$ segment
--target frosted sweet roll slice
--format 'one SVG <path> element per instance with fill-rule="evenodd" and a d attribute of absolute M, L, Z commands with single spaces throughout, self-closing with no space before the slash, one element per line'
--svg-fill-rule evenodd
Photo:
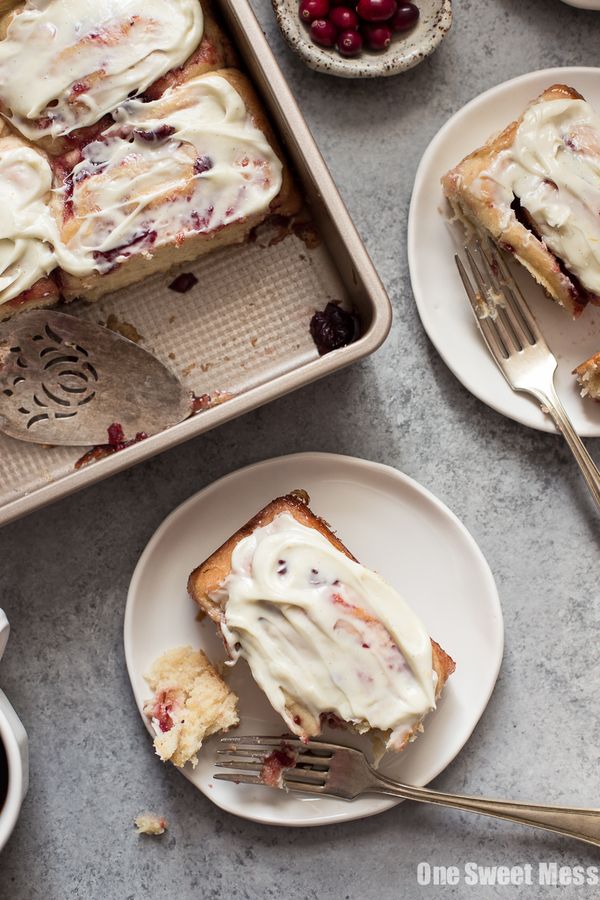
<path fill-rule="evenodd" d="M 203 37 L 203 13 L 198 0 L 46 0 L 26 0 L 0 22 L 0 108 L 5 117 L 31 141 L 46 137 L 56 138 L 95 123 L 122 103 L 133 93 L 137 94 L 174 68 L 182 65 L 194 51 Z"/>
<path fill-rule="evenodd" d="M 218 625 L 232 663 L 246 658 L 253 676 L 291 732 L 306 740 L 319 735 L 326 721 L 346 726 L 360 733 L 371 733 L 383 748 L 399 751 L 422 730 L 422 719 L 434 708 L 445 682 L 454 669 L 454 662 L 429 636 L 421 621 L 399 594 L 378 575 L 359 564 L 329 528 L 309 510 L 306 497 L 293 494 L 273 501 L 190 575 L 188 587 L 192 596 Z"/>
<path fill-rule="evenodd" d="M 565 85 L 554 85 L 531 103 L 522 116 L 466 158 L 442 178 L 444 192 L 457 216 L 467 224 L 488 232 L 495 241 L 524 265 L 552 298 L 576 318 L 588 302 L 600 303 L 600 118 L 577 91 Z"/>

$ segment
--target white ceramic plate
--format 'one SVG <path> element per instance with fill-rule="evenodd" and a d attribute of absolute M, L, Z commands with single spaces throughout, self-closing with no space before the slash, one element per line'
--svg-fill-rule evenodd
<path fill-rule="evenodd" d="M 364 564 L 377 570 L 404 594 L 423 618 L 432 635 L 458 663 L 437 710 L 428 719 L 424 734 L 403 753 L 385 761 L 384 771 L 417 785 L 426 784 L 447 766 L 464 745 L 485 708 L 497 677 L 503 650 L 502 612 L 490 569 L 470 534 L 444 505 L 410 478 L 387 466 L 337 455 L 305 453 L 262 462 L 228 475 L 190 498 L 164 521 L 144 551 L 134 573 L 128 594 L 124 633 L 127 666 L 139 711 L 150 694 L 143 676 L 155 658 L 169 648 L 187 643 L 203 648 L 214 662 L 224 660 L 224 650 L 211 622 L 197 622 L 195 604 L 185 595 L 188 573 L 271 499 L 300 486 L 309 492 L 313 509 L 336 527 L 342 539 Z M 385 810 L 399 801 L 374 795 L 349 803 L 328 798 L 285 794 L 279 790 L 214 781 L 215 737 L 204 746 L 196 769 L 187 766 L 182 773 L 212 801 L 229 812 L 263 823 L 301 826 L 316 825 L 359 818 Z M 241 733 L 281 734 L 285 728 L 251 678 L 244 661 L 231 670 L 230 684 L 240 697 Z M 328 733 L 334 741 L 361 746 L 361 740 L 339 731 Z"/>
<path fill-rule="evenodd" d="M 555 431 L 553 423 L 527 395 L 513 392 L 492 359 L 477 328 L 454 263 L 455 241 L 443 215 L 444 201 L 440 184 L 440 177 L 493 134 L 514 120 L 530 101 L 553 83 L 564 82 L 576 88 L 600 111 L 600 68 L 557 68 L 534 72 L 504 83 L 476 97 L 451 118 L 432 140 L 421 161 L 416 177 L 409 215 L 408 254 L 413 292 L 424 327 L 445 362 L 468 390 L 497 411 L 527 426 L 550 432 Z M 519 265 L 513 269 L 546 339 L 559 362 L 555 382 L 559 394 L 579 434 L 586 436 L 600 436 L 600 403 L 582 399 L 572 372 L 574 367 L 600 350 L 600 307 L 589 306 L 577 322 L 573 322 L 567 313 L 551 301 Z"/>

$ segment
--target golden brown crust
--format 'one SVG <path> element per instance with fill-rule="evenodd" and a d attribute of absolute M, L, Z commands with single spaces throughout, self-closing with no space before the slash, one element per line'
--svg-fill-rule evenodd
<path fill-rule="evenodd" d="M 575 368 L 572 373 L 576 376 L 578 382 L 581 389 L 582 396 L 587 396 L 596 401 L 600 401 L 600 352 L 598 352 Z"/>
<path fill-rule="evenodd" d="M 578 376 L 583 376 L 586 372 L 597 369 L 600 365 L 600 352 L 598 352 L 575 368 L 572 373 Z"/>
<path fill-rule="evenodd" d="M 223 544 L 204 562 L 191 573 L 188 580 L 188 592 L 202 610 L 208 614 L 219 627 L 223 619 L 226 598 L 215 599 L 215 595 L 231 571 L 231 558 L 237 544 L 260 527 L 267 525 L 280 513 L 288 513 L 302 524 L 315 529 L 328 539 L 333 546 L 352 560 L 356 559 L 323 519 L 315 515 L 308 505 L 309 499 L 306 492 L 298 490 L 274 500 L 262 509 Z M 440 697 L 447 679 L 455 671 L 455 662 L 432 638 L 432 664 L 437 676 L 436 699 Z M 321 730 L 321 722 L 313 722 L 310 728 L 307 712 L 292 701 L 287 704 L 292 718 L 295 712 L 299 713 L 311 736 L 317 736 Z M 406 736 L 401 746 L 396 748 L 400 750 L 423 729 L 419 721 Z M 383 741 L 387 735 L 378 735 Z"/>
<path fill-rule="evenodd" d="M 31 309 L 40 309 L 54 306 L 60 300 L 60 293 L 56 282 L 53 277 L 42 277 L 29 288 L 10 300 L 0 304 L 0 321 L 4 321 L 16 313 Z"/>
<path fill-rule="evenodd" d="M 0 0 L 0 40 L 3 40 L 6 36 L 11 22 L 14 17 L 26 4 L 20 0 Z"/>
<path fill-rule="evenodd" d="M 301 499 L 304 492 L 299 491 L 275 499 L 261 510 L 232 536 L 204 562 L 191 573 L 188 580 L 188 591 L 201 608 L 219 625 L 222 618 L 222 607 L 210 598 L 210 594 L 216 592 L 230 572 L 232 554 L 240 541 L 254 532 L 257 528 L 266 526 L 279 514 L 287 512 L 302 524 L 317 530 L 324 536 L 341 552 L 350 558 L 355 559 L 339 539 L 331 530 L 325 521 L 314 514 L 308 506 L 308 500 Z"/>
<path fill-rule="evenodd" d="M 551 297 L 568 311 L 575 318 L 580 315 L 588 301 L 588 296 L 579 287 L 550 250 L 513 213 L 507 226 L 505 210 L 495 205 L 492 193 L 487 191 L 481 181 L 475 186 L 477 180 L 501 152 L 511 146 L 524 115 L 522 115 L 501 132 L 488 140 L 484 145 L 470 154 L 442 178 L 443 190 L 456 216 L 476 228 L 484 228 L 499 245 L 513 253 Z M 584 98 L 574 89 L 564 84 L 555 84 L 548 88 L 534 102 Z"/>
<path fill-rule="evenodd" d="M 169 88 L 209 72 L 239 66 L 239 60 L 235 49 L 219 24 L 213 4 L 205 0 L 201 0 L 204 22 L 203 34 L 200 44 L 182 66 L 171 70 L 157 80 L 144 91 L 144 99 L 153 100 L 158 98 Z"/>

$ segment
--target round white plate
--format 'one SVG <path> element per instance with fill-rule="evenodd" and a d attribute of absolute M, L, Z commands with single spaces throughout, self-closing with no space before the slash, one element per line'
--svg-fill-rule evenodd
<path fill-rule="evenodd" d="M 553 83 L 562 82 L 576 88 L 600 112 L 600 68 L 555 68 L 531 73 L 504 83 L 482 94 L 467 104 L 446 123 L 434 138 L 423 156 L 417 172 L 410 208 L 408 234 L 408 256 L 413 291 L 421 319 L 428 335 L 447 365 L 469 391 L 497 411 L 527 426 L 550 432 L 556 431 L 553 424 L 530 396 L 513 392 L 490 355 L 477 328 L 454 262 L 456 244 L 443 212 L 445 203 L 440 184 L 441 176 L 489 138 L 519 116 L 527 104 Z M 568 313 L 548 298 L 521 266 L 514 266 L 514 271 L 544 335 L 559 363 L 554 383 L 577 431 L 584 436 L 600 436 L 600 403 L 582 399 L 572 371 L 574 367 L 600 350 L 600 307 L 589 306 L 577 322 L 573 322 Z"/>
<path fill-rule="evenodd" d="M 341 538 L 365 565 L 377 570 L 404 594 L 424 620 L 431 634 L 457 662 L 437 710 L 428 717 L 424 734 L 404 752 L 384 761 L 383 771 L 419 786 L 428 782 L 445 768 L 465 744 L 486 706 L 497 677 L 503 650 L 502 612 L 492 574 L 476 543 L 460 522 L 440 501 L 410 478 L 389 467 L 349 457 L 317 453 L 305 453 L 265 461 L 230 474 L 191 497 L 164 521 L 142 554 L 131 581 L 125 617 L 124 638 L 128 670 L 139 711 L 150 693 L 143 676 L 157 656 L 172 647 L 187 644 L 203 648 L 215 663 L 224 660 L 224 650 L 211 621 L 197 622 L 195 604 L 185 595 L 188 574 L 257 511 L 275 497 L 300 487 L 310 492 L 312 509 L 335 526 Z M 263 823 L 300 826 L 317 825 L 359 818 L 385 810 L 399 802 L 392 798 L 369 796 L 350 803 L 322 797 L 295 795 L 267 788 L 214 781 L 216 738 L 211 738 L 203 748 L 195 771 L 188 765 L 182 773 L 212 801 L 229 812 Z M 230 670 L 229 682 L 240 698 L 241 733 L 281 734 L 286 728 L 254 683 L 244 661 Z M 362 746 L 361 739 L 338 730 L 328 734 L 333 741 Z"/>

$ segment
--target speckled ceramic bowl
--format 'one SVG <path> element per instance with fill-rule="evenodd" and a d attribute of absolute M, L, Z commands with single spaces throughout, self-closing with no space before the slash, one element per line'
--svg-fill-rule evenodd
<path fill-rule="evenodd" d="M 435 50 L 450 28 L 452 21 L 452 0 L 415 0 L 420 10 L 419 22 L 412 31 L 395 36 L 387 50 L 379 52 L 364 51 L 356 58 L 344 58 L 336 50 L 319 47 L 310 40 L 308 30 L 300 21 L 298 12 L 299 0 L 271 0 L 278 23 L 287 42 L 309 67 L 317 71 L 346 78 L 363 78 L 395 75 L 418 64 Z"/>

